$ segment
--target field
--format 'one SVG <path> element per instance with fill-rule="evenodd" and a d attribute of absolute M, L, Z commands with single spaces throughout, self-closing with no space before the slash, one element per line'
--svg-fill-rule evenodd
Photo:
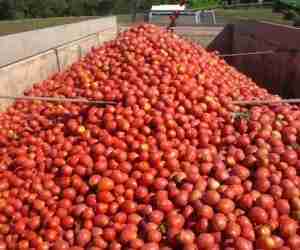
<path fill-rule="evenodd" d="M 16 33 L 27 31 L 49 27 L 54 26 L 67 24 L 74 23 L 78 22 L 95 18 L 96 17 L 58 17 L 56 18 L 34 19 L 21 20 L 11 21 L 0 21 L 0 36 Z"/>
<path fill-rule="evenodd" d="M 228 9 L 215 9 L 217 24 L 221 25 L 225 25 L 228 23 L 236 22 L 236 21 L 244 19 L 250 19 L 260 21 L 265 21 L 270 22 L 287 25 L 291 25 L 293 22 L 283 19 L 283 15 L 279 13 L 273 13 L 271 8 L 267 8 L 263 7 L 258 8 L 252 7 L 248 8 L 242 7 L 244 8 Z M 194 25 L 194 21 L 192 17 L 181 16 L 178 20 L 178 25 Z M 129 15 L 118 15 L 118 20 L 120 24 L 126 24 L 126 25 L 130 24 L 131 20 Z M 164 24 L 170 21 L 168 17 L 154 17 L 152 22 L 159 24 Z M 137 18 L 139 22 L 144 20 L 144 15 L 140 14 Z"/>
<path fill-rule="evenodd" d="M 280 24 L 291 25 L 292 23 L 291 21 L 287 20 L 284 19 L 282 14 L 280 13 L 274 13 L 271 8 L 258 8 L 250 7 L 252 8 L 231 9 L 218 9 L 216 12 L 218 21 L 221 23 L 225 23 L 234 22 L 238 20 L 245 19 L 250 19 L 254 20 L 271 22 Z"/>
<path fill-rule="evenodd" d="M 273 13 L 271 8 L 258 8 L 250 7 L 252 8 L 228 9 L 217 9 L 216 12 L 217 25 L 225 25 L 229 23 L 235 22 L 242 19 L 252 19 L 260 21 L 265 21 L 289 25 L 291 24 L 291 21 L 284 20 L 282 14 L 277 13 Z M 0 21 L 0 36 L 43 28 L 54 26 L 67 24 L 74 23 L 98 17 L 59 17 L 57 18 L 38 19 L 34 19 L 11 21 Z M 194 24 L 193 17 L 180 17 L 178 21 L 178 25 L 182 25 L 193 26 Z M 124 25 L 126 26 L 131 24 L 131 19 L 130 15 L 118 15 L 118 21 L 120 25 Z M 157 24 L 165 24 L 170 21 L 168 17 L 154 17 L 153 22 Z M 137 21 L 140 22 L 144 20 L 144 14 L 137 14 Z"/>

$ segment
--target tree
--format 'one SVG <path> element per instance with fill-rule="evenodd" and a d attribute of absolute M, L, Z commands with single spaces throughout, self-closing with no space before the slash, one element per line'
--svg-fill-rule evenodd
<path fill-rule="evenodd" d="M 140 0 L 132 0 L 131 3 L 131 8 L 132 18 L 132 22 L 135 22 L 136 20 L 137 12 L 140 6 L 141 6 L 141 2 L 143 1 Z"/>
<path fill-rule="evenodd" d="M 85 8 L 85 15 L 90 16 L 94 16 L 98 14 L 99 1 L 97 0 L 86 0 L 84 4 Z"/>
<path fill-rule="evenodd" d="M 15 15 L 15 4 L 14 0 L 0 0 L 0 19 L 4 20 L 7 19 L 13 19 Z"/>
<path fill-rule="evenodd" d="M 32 18 L 42 18 L 54 16 L 55 14 L 51 8 L 51 3 L 53 3 L 52 0 L 26 0 L 27 17 Z"/>
<path fill-rule="evenodd" d="M 67 14 L 71 16 L 83 16 L 85 11 L 85 1 L 83 0 L 67 0 L 68 6 Z"/>
<path fill-rule="evenodd" d="M 27 17 L 27 11 L 28 13 L 27 9 L 26 0 L 15 0 L 15 17 L 13 18 L 18 19 L 22 19 Z"/>
<path fill-rule="evenodd" d="M 54 16 L 65 16 L 67 12 L 68 6 L 68 4 L 66 0 L 50 0 L 51 2 L 50 7 L 52 10 L 52 14 L 53 12 Z"/>
<path fill-rule="evenodd" d="M 104 15 L 111 14 L 113 11 L 114 5 L 114 1 L 112 0 L 103 0 L 98 3 L 97 14 L 100 15 Z"/>
<path fill-rule="evenodd" d="M 124 13 L 128 14 L 130 11 L 130 2 L 128 5 L 128 1 L 120 0 L 115 0 L 114 2 L 113 9 L 113 13 L 118 14 L 124 14 Z"/>
<path fill-rule="evenodd" d="M 152 5 L 160 5 L 162 1 L 160 0 L 154 0 L 150 1 Z"/>
<path fill-rule="evenodd" d="M 0 0 L 0 19 L 32 18 L 42 18 L 58 16 L 83 16 L 104 15 L 113 13 L 117 14 L 122 13 L 126 14 L 131 13 L 133 22 L 136 20 L 136 15 L 139 10 L 147 10 L 154 4 L 161 4 L 170 2 L 172 0 Z"/>

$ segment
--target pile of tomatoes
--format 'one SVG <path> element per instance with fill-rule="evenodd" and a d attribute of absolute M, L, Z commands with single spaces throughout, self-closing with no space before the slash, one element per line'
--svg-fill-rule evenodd
<path fill-rule="evenodd" d="M 179 37 L 175 34 L 150 24 L 143 24 L 121 33 L 116 39 L 92 50 L 88 55 L 67 69 L 36 85 L 25 93 L 30 96 L 83 97 L 95 100 L 115 101 L 117 105 L 100 106 L 71 103 L 49 103 L 37 101 L 18 101 L 0 115 L 0 249 L 73 250 L 127 249 L 158 250 L 182 249 L 187 250 L 250 250 L 255 249 L 300 250 L 299 224 L 300 216 L 299 177 L 300 163 L 300 109 L 296 106 L 281 104 L 269 106 L 242 107 L 231 103 L 235 100 L 268 99 L 278 99 L 230 66 L 215 53 L 209 53 L 204 49 Z"/>

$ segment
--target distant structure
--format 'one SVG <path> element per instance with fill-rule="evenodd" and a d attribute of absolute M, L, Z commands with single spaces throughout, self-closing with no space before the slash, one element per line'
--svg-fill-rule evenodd
<path fill-rule="evenodd" d="M 207 18 L 211 20 L 210 23 L 215 24 L 216 24 L 216 20 L 214 11 L 212 10 L 197 10 L 187 9 L 185 4 L 182 6 L 178 4 L 178 5 L 174 4 L 169 5 L 167 4 L 165 5 L 153 5 L 150 10 L 148 14 L 148 21 L 151 22 L 153 18 L 154 15 L 162 16 L 171 15 L 176 12 L 180 15 L 185 16 L 193 16 L 196 25 L 203 23 L 204 23 Z"/>
<path fill-rule="evenodd" d="M 179 11 L 183 11 L 187 8 L 186 7 L 185 5 L 182 6 L 178 4 L 179 5 L 154 5 L 151 7 L 151 11 L 165 11 L 170 12 Z"/>

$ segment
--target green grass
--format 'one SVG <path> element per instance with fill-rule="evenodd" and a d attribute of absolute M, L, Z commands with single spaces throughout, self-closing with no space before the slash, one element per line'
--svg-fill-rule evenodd
<path fill-rule="evenodd" d="M 254 20 L 261 21 L 271 22 L 279 24 L 290 25 L 292 24 L 292 22 L 287 20 L 284 20 L 283 15 L 280 13 L 274 13 L 271 8 L 266 8 L 260 7 L 262 8 L 249 7 L 251 8 L 230 9 L 217 9 L 216 11 L 217 19 L 222 20 L 226 23 L 231 23 L 239 20 L 248 19 Z"/>
<path fill-rule="evenodd" d="M 223 25 L 223 24 L 235 22 L 242 19 L 252 19 L 254 20 L 271 22 L 288 25 L 292 25 L 292 21 L 284 20 L 282 13 L 273 13 L 271 8 L 265 8 L 263 7 L 259 8 L 251 7 L 249 8 L 223 9 L 216 9 L 217 22 Z M 95 18 L 98 17 L 59 17 L 55 18 L 35 19 L 30 19 L 11 21 L 0 21 L 0 36 L 16 33 L 38 29 L 60 25 L 74 23 Z M 124 25 L 131 25 L 131 15 L 117 15 L 119 24 Z M 183 20 L 184 25 L 190 25 L 194 24 L 192 19 L 187 21 Z M 168 17 L 163 17 L 159 22 L 164 23 L 169 22 Z M 144 14 L 138 14 L 137 21 L 143 21 Z"/>
<path fill-rule="evenodd" d="M 10 21 L 0 21 L 0 36 L 16 33 L 34 30 L 36 29 L 40 29 L 54 26 L 67 24 L 74 23 L 78 22 L 95 18 L 96 17 L 59 17 L 55 18 L 33 19 L 29 19 Z"/>
<path fill-rule="evenodd" d="M 291 7 L 292 8 L 298 9 L 299 11 L 300 7 L 300 0 L 280 0 L 278 1 L 286 5 L 287 6 Z"/>
<path fill-rule="evenodd" d="M 117 22 L 122 25 L 130 25 L 132 21 L 130 20 L 132 20 L 132 16 L 127 14 L 118 14 L 117 17 Z M 144 20 L 144 14 L 142 13 L 138 13 L 137 16 L 137 20 L 135 21 L 139 22 L 143 22 Z"/>
<path fill-rule="evenodd" d="M 212 8 L 216 6 L 221 3 L 220 0 L 192 0 L 191 2 L 190 0 L 190 5 L 192 9 L 199 9 Z"/>
<path fill-rule="evenodd" d="M 282 13 L 274 13 L 271 7 L 242 7 L 240 8 L 229 9 L 219 8 L 215 9 L 216 14 L 217 24 L 224 25 L 228 23 L 232 23 L 236 22 L 240 20 L 246 20 L 248 19 L 253 20 L 270 22 L 280 24 L 289 25 L 293 25 L 293 21 L 285 20 Z M 130 15 L 118 15 L 118 23 L 122 25 L 126 25 L 126 26 L 131 24 L 131 19 Z M 183 17 L 185 16 L 179 18 L 178 25 L 194 25 L 193 17 Z M 161 17 L 155 17 L 154 21 L 155 23 L 164 25 L 169 22 L 169 18 L 165 16 Z M 139 14 L 136 21 L 143 21 L 143 14 Z"/>

